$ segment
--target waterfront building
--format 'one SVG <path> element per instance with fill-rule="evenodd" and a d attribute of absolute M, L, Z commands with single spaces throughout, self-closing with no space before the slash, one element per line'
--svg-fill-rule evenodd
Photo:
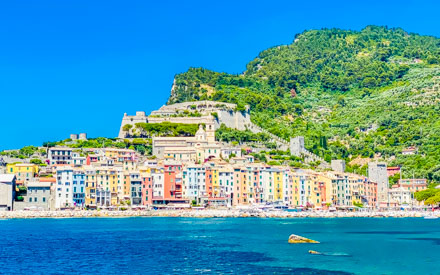
<path fill-rule="evenodd" d="M 165 191 L 164 186 L 164 172 L 163 168 L 158 167 L 156 168 L 152 168 L 151 171 L 151 178 L 153 189 L 153 204 L 157 203 L 162 204 Z"/>
<path fill-rule="evenodd" d="M 96 208 L 96 196 L 97 184 L 96 171 L 93 167 L 89 166 L 86 166 L 84 171 L 85 173 L 85 206 L 89 208 Z"/>
<path fill-rule="evenodd" d="M 380 162 L 371 162 L 369 163 L 368 164 L 368 176 L 370 180 L 377 183 L 378 201 L 379 204 L 383 203 L 383 205 L 387 204 L 389 200 L 388 195 L 389 184 L 388 179 L 387 167 L 386 163 Z"/>
<path fill-rule="evenodd" d="M 172 161 L 164 161 L 164 190 L 163 199 L 166 203 L 182 199 L 182 177 L 181 173 L 182 169 L 182 165 L 180 162 Z"/>
<path fill-rule="evenodd" d="M 191 200 L 196 200 L 199 204 L 201 196 L 207 196 L 206 172 L 206 168 L 201 165 L 193 164 L 187 166 L 183 173 L 183 187 L 184 185 L 183 193 L 185 197 Z"/>
<path fill-rule="evenodd" d="M 111 192 L 101 187 L 97 187 L 99 188 L 96 188 L 96 206 L 99 207 L 110 207 L 111 205 Z"/>
<path fill-rule="evenodd" d="M 115 167 L 95 167 L 96 171 L 97 187 L 102 189 L 103 190 L 110 192 L 110 198 L 111 196 L 110 203 L 112 205 L 117 205 L 118 203 L 118 173 L 121 170 Z M 106 198 L 107 194 L 102 194 L 105 195 Z"/>
<path fill-rule="evenodd" d="M 373 182 L 368 179 L 364 181 L 364 198 L 365 200 L 363 202 L 364 205 L 370 208 L 375 208 L 377 205 L 377 195 L 378 197 L 377 190 L 377 183 Z"/>
<path fill-rule="evenodd" d="M 73 199 L 73 203 L 75 207 L 84 207 L 85 205 L 85 186 L 86 176 L 84 170 L 80 169 L 74 169 L 73 172 L 73 179 L 72 183 L 73 193 L 72 195 Z"/>
<path fill-rule="evenodd" d="M 151 206 L 153 202 L 153 193 L 152 178 L 150 172 L 141 172 L 142 184 L 142 191 L 141 189 L 142 195 L 142 205 L 147 206 Z"/>
<path fill-rule="evenodd" d="M 134 206 L 138 205 L 142 205 L 142 187 L 143 181 L 141 176 L 139 172 L 135 171 L 133 171 L 129 173 L 130 180 L 131 198 L 131 205 Z"/>
<path fill-rule="evenodd" d="M 57 168 L 56 175 L 57 182 L 56 186 L 55 207 L 57 209 L 69 208 L 74 207 L 73 198 L 73 192 L 72 188 L 73 184 L 73 168 L 70 166 L 60 166 Z"/>
<path fill-rule="evenodd" d="M 16 176 L 13 174 L 0 174 L 0 210 L 13 210 L 13 204 L 15 196 L 16 180 Z"/>
<path fill-rule="evenodd" d="M 24 199 L 23 208 L 33 208 L 46 211 L 51 210 L 52 201 L 51 190 L 51 182 L 37 181 L 32 181 L 27 183 L 27 194 Z"/>
<path fill-rule="evenodd" d="M 225 206 L 231 207 L 233 202 L 233 170 L 232 166 L 227 166 L 223 167 L 218 170 L 218 189 L 216 194 L 215 190 L 214 191 L 214 197 L 221 199 L 223 199 L 223 203 L 221 203 Z M 217 203 L 222 201 L 217 199 L 216 202 Z"/>
<path fill-rule="evenodd" d="M 412 192 L 406 188 L 405 188 L 401 186 L 400 187 L 396 187 L 390 188 L 389 192 L 390 200 L 390 204 L 397 206 L 408 205 L 413 203 Z"/>

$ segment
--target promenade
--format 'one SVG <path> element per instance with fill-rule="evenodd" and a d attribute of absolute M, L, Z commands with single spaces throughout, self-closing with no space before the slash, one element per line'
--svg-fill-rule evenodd
<path fill-rule="evenodd" d="M 207 209 L 203 210 L 132 210 L 120 211 L 98 210 L 91 211 L 81 210 L 45 211 L 8 211 L 0 212 L 0 219 L 27 218 L 77 218 L 100 217 L 178 217 L 201 218 L 225 218 L 229 217 L 234 218 L 257 217 L 264 218 L 347 218 L 358 217 L 363 218 L 367 217 L 376 218 L 397 218 L 416 217 L 420 218 L 425 217 L 440 217 L 440 211 L 380 211 L 358 212 L 351 212 L 307 211 L 298 212 L 276 211 L 266 211 L 240 210 L 236 209 L 230 210 L 222 210 Z"/>

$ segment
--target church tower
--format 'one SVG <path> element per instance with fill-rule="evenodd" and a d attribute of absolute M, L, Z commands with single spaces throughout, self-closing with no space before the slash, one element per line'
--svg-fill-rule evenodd
<path fill-rule="evenodd" d="M 206 123 L 206 136 L 208 143 L 215 143 L 215 126 L 214 121 L 209 121 L 211 122 Z"/>

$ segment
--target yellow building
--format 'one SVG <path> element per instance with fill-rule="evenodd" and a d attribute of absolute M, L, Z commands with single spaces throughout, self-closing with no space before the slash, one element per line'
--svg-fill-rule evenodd
<path fill-rule="evenodd" d="M 96 206 L 96 193 L 97 181 L 96 172 L 93 168 L 89 167 L 85 167 L 85 179 L 86 177 L 85 186 L 85 205 L 90 208 L 95 208 Z"/>
<path fill-rule="evenodd" d="M 98 167 L 100 168 L 96 168 L 97 187 L 102 188 L 102 190 L 106 191 L 110 191 L 111 195 L 111 205 L 118 205 L 118 172 L 116 169 L 110 168 Z"/>
<path fill-rule="evenodd" d="M 321 179 L 320 174 L 315 172 L 311 170 L 302 170 L 302 169 L 292 173 L 292 190 L 293 196 L 290 204 L 293 206 L 312 207 L 322 207 L 323 200 L 323 192 L 325 192 L 325 184 Z"/>
<path fill-rule="evenodd" d="M 364 180 L 365 178 L 361 176 L 354 174 L 350 174 L 348 178 L 350 186 L 352 202 L 352 205 L 361 204 L 362 204 L 362 198 L 365 197 Z"/>
<path fill-rule="evenodd" d="M 273 176 L 274 188 L 275 192 L 274 193 L 274 200 L 277 201 L 282 201 L 283 199 L 283 173 L 277 169 L 277 170 L 273 172 Z"/>
<path fill-rule="evenodd" d="M 26 182 L 33 179 L 36 175 L 38 175 L 39 170 L 39 166 L 35 164 L 27 163 L 10 163 L 12 164 L 7 164 L 7 173 L 11 174 L 15 174 L 17 181 Z"/>

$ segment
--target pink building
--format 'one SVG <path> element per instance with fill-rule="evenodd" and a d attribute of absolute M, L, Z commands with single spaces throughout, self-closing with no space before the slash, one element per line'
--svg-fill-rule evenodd
<path fill-rule="evenodd" d="M 152 205 L 153 199 L 153 194 L 152 177 L 150 176 L 146 176 L 142 177 L 142 205 L 146 206 L 148 205 Z"/>

